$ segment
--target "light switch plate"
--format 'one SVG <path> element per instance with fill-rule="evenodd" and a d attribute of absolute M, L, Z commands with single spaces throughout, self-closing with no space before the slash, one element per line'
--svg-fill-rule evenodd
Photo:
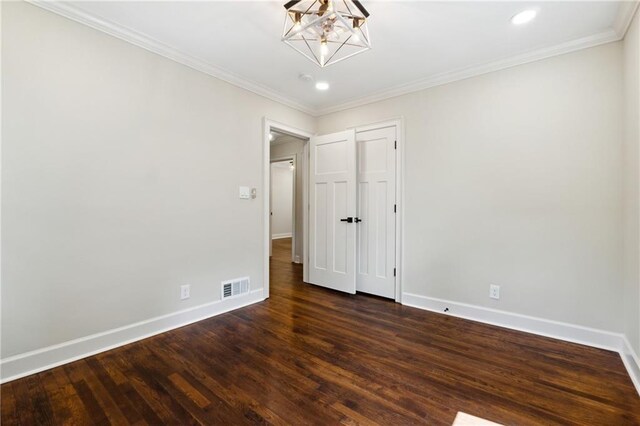
<path fill-rule="evenodd" d="M 250 199 L 251 197 L 251 191 L 249 187 L 244 186 L 240 186 L 239 189 L 239 198 L 242 199 Z"/>

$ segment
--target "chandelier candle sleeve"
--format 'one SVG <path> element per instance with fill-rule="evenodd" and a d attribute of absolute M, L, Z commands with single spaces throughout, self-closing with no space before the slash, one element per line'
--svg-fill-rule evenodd
<path fill-rule="evenodd" d="M 286 13 L 282 40 L 287 44 L 321 67 L 328 66 L 370 49 L 371 45 L 367 25 L 369 14 L 359 1 L 353 0 L 295 0 L 285 3 Z"/>

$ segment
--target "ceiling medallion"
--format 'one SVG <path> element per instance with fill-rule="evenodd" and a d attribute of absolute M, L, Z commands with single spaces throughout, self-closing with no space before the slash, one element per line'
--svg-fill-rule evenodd
<path fill-rule="evenodd" d="M 283 5 L 287 9 L 282 40 L 309 59 L 321 67 L 334 64 L 371 48 L 367 25 L 369 14 L 359 1 L 355 0 L 292 0 Z"/>

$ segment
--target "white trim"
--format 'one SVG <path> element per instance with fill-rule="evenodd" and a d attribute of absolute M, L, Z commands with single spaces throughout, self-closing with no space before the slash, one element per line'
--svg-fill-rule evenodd
<path fill-rule="evenodd" d="M 334 106 L 313 110 L 314 115 L 319 116 L 325 115 L 411 93 L 489 73 L 564 54 L 620 40 L 621 38 L 612 28 L 604 32 L 542 49 L 495 61 L 454 71 L 447 72 L 406 83 L 363 97 L 344 102 Z"/>
<path fill-rule="evenodd" d="M 628 341 L 625 335 L 618 333 L 562 322 L 483 307 L 479 306 L 408 293 L 404 293 L 402 300 L 403 305 L 470 320 L 566 341 L 617 352 L 619 353 L 637 391 L 640 395 L 640 361 Z"/>
<path fill-rule="evenodd" d="M 292 159 L 293 165 L 293 173 L 292 196 L 292 233 L 291 256 L 291 261 L 294 262 L 296 255 L 297 241 L 300 237 L 297 231 L 297 206 L 298 202 L 297 191 L 297 181 L 299 170 L 298 165 L 297 154 L 298 153 L 294 154 Z"/>
<path fill-rule="evenodd" d="M 303 149 L 302 168 L 305 172 L 303 175 L 303 248 L 303 282 L 309 282 L 309 271 L 308 267 L 309 263 L 309 205 L 309 181 L 310 159 L 310 151 L 309 144 L 308 142 L 304 144 Z M 297 259 L 296 263 L 300 263 L 300 259 Z"/>
<path fill-rule="evenodd" d="M 307 131 L 298 129 L 294 127 L 263 117 L 263 195 L 263 248 L 264 252 L 263 261 L 263 286 L 265 299 L 269 297 L 269 248 L 271 239 L 269 223 L 270 217 L 270 174 L 271 154 L 270 156 L 271 143 L 269 136 L 271 129 L 275 129 L 280 132 L 303 139 L 309 139 L 313 134 Z M 304 220 L 304 233 L 306 236 L 307 230 L 307 210 L 304 208 L 303 222 Z M 306 270 L 307 262 L 303 262 L 303 278 Z M 303 198 L 306 204 L 306 191 L 303 187 Z M 305 254 L 306 252 L 306 238 L 303 242 Z"/>
<path fill-rule="evenodd" d="M 402 304 L 402 272 L 404 269 L 403 252 L 404 236 L 404 206 L 403 202 L 404 198 L 404 120 L 403 116 L 393 119 L 347 128 L 350 129 L 354 128 L 356 133 L 391 127 L 396 127 L 396 137 L 397 141 L 396 154 L 396 205 L 397 209 L 396 216 L 396 223 L 395 236 L 396 234 L 395 249 L 396 264 L 395 301 Z"/>
<path fill-rule="evenodd" d="M 264 300 L 263 289 L 256 289 L 247 294 L 236 297 L 232 299 L 219 300 L 146 320 L 44 348 L 13 356 L 0 360 L 1 377 L 0 382 L 4 383 L 109 350 L 187 325 L 246 306 L 259 302 Z"/>
<path fill-rule="evenodd" d="M 640 394 L 640 360 L 631 345 L 626 336 L 623 336 L 623 345 L 620 350 L 620 354 L 623 362 L 635 386 Z"/>
<path fill-rule="evenodd" d="M 613 28 L 619 38 L 619 39 L 623 39 L 630 26 L 637 9 L 640 4 L 638 1 L 623 1 L 619 3 L 618 12 L 613 25 Z"/>
<path fill-rule="evenodd" d="M 2 84 L 0 84 L 0 201 L 2 198 L 2 192 L 1 188 L 3 187 L 2 182 L 2 152 L 3 140 L 2 136 L 4 133 L 2 130 L 2 116 L 3 118 L 2 109 Z M 0 1 L 0 37 L 2 34 L 2 11 L 4 2 Z M 1 300 L 2 286 L 2 276 L 5 276 L 2 273 L 2 262 L 0 262 L 0 298 Z M 2 56 L 1 51 L 2 49 L 0 44 L 0 82 L 3 81 L 2 76 Z M 0 207 L 0 223 L 2 223 L 1 217 L 2 213 L 1 214 L 2 209 Z M 0 259 L 2 259 L 1 252 L 1 248 L 2 244 L 0 244 Z M 1 225 L 0 228 L 0 241 L 2 241 L 1 234 Z M 0 365 L 0 380 L 2 369 Z M 0 318 L 2 317 L 0 307 Z"/>
<path fill-rule="evenodd" d="M 290 232 L 288 233 L 272 234 L 272 239 L 277 239 L 292 238 L 293 236 L 294 235 Z"/>
<path fill-rule="evenodd" d="M 512 329 L 560 339 L 572 342 L 610 350 L 619 350 L 621 346 L 621 334 L 555 321 L 479 306 L 413 294 L 405 293 L 403 299 L 403 304 L 410 306 L 448 315 Z M 448 308 L 447 313 L 443 311 Z"/>
<path fill-rule="evenodd" d="M 612 28 L 600 33 L 558 44 L 500 60 L 428 77 L 380 91 L 369 96 L 358 98 L 325 108 L 316 108 L 293 99 L 257 82 L 252 81 L 226 70 L 179 51 L 139 32 L 111 22 L 103 18 L 86 12 L 68 3 L 57 1 L 25 0 L 32 4 L 123 40 L 150 51 L 254 93 L 316 117 L 410 93 L 488 73 L 540 60 L 607 43 L 621 40 L 629 27 L 635 11 L 638 6 L 637 2 L 621 2 Z"/>
<path fill-rule="evenodd" d="M 99 16 L 86 12 L 68 3 L 57 1 L 25 0 L 29 3 L 120 39 L 174 61 L 266 98 L 285 105 L 313 116 L 315 110 L 295 100 L 283 95 L 272 89 L 259 83 L 240 76 L 232 72 L 204 61 L 193 56 L 184 53 L 174 48 L 156 40 L 149 36 L 121 25 L 117 24 Z"/>

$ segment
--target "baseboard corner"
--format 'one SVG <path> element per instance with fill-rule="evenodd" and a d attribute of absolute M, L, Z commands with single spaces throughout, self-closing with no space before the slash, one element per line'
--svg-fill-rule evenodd
<path fill-rule="evenodd" d="M 639 395 L 640 395 L 640 361 L 635 351 L 626 336 L 623 336 L 622 346 L 620 350 L 620 354 L 623 362 L 634 385 Z"/>

